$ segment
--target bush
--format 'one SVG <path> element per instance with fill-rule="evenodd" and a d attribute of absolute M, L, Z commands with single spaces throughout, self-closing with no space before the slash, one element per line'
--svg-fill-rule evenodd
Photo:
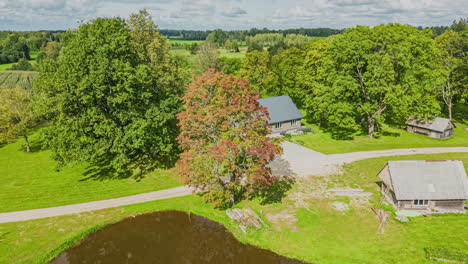
<path fill-rule="evenodd" d="M 25 59 L 20 59 L 18 62 L 18 63 L 12 65 L 11 70 L 31 71 L 33 70 L 33 67 L 31 63 Z"/>
<path fill-rule="evenodd" d="M 312 133 L 315 133 L 315 131 L 310 127 L 305 126 L 300 129 L 305 133 L 310 133 L 308 132 Z"/>
<path fill-rule="evenodd" d="M 467 254 L 463 252 L 451 249 L 443 248 L 426 248 L 425 250 L 428 258 L 431 259 L 439 259 L 444 260 L 455 261 L 458 263 L 468 263 L 468 254 Z"/>

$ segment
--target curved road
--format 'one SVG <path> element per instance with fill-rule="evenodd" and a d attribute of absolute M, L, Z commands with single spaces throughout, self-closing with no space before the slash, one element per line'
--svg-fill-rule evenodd
<path fill-rule="evenodd" d="M 281 158 L 289 164 L 289 169 L 300 177 L 313 176 L 321 176 L 335 173 L 339 173 L 339 167 L 344 164 L 360 160 L 371 158 L 387 156 L 394 156 L 418 154 L 431 154 L 457 152 L 468 152 L 468 147 L 430 148 L 394 149 L 390 150 L 368 151 L 326 155 L 287 141 L 282 142 L 284 153 Z M 0 213 L 0 223 L 23 221 L 34 219 L 64 215 L 79 213 L 120 206 L 177 197 L 189 195 L 193 193 L 191 189 L 185 186 L 175 188 L 112 199 L 55 207 L 4 213 Z"/>

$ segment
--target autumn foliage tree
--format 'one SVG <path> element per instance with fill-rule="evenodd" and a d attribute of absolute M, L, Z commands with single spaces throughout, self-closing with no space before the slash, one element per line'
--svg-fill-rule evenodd
<path fill-rule="evenodd" d="M 188 86 L 188 91 L 182 99 L 185 110 L 178 115 L 181 133 L 178 137 L 178 141 L 183 151 L 177 165 L 177 170 L 183 177 L 185 183 L 204 191 L 205 200 L 213 203 L 218 207 L 224 207 L 233 205 L 235 201 L 241 198 L 246 191 L 253 191 L 269 187 L 276 179 L 271 176 L 271 171 L 266 165 L 282 152 L 279 142 L 266 136 L 270 133 L 270 128 L 267 124 L 269 117 L 266 108 L 260 106 L 257 101 L 260 97 L 259 92 L 250 90 L 247 81 L 222 73 L 216 72 L 212 69 L 192 81 L 194 82 Z"/>

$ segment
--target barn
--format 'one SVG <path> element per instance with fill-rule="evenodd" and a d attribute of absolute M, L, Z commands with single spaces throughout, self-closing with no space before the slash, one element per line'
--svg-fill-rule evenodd
<path fill-rule="evenodd" d="M 438 212 L 451 211 L 458 211 L 463 212 L 466 199 L 468 199 L 468 179 L 462 161 L 456 160 L 430 161 L 418 160 L 406 161 L 389 161 L 383 169 L 379 172 L 378 177 L 382 180 L 381 185 L 381 190 L 385 198 L 398 210 L 433 210 Z"/>
<path fill-rule="evenodd" d="M 433 138 L 444 139 L 454 136 L 454 128 L 456 127 L 454 123 L 449 119 L 437 117 L 432 119 L 426 120 L 419 119 L 415 116 L 410 118 L 406 122 L 408 132 L 420 134 L 428 136 Z"/>

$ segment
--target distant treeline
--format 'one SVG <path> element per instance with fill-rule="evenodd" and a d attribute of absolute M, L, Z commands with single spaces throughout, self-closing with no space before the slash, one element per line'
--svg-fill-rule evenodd
<path fill-rule="evenodd" d="M 30 52 L 38 52 L 50 42 L 59 42 L 63 31 L 38 31 L 24 32 L 4 31 L 0 31 L 0 64 L 9 63 L 13 63 L 23 59 L 30 60 Z"/>
<path fill-rule="evenodd" d="M 274 33 L 280 33 L 284 35 L 297 34 L 309 36 L 326 37 L 337 34 L 341 33 L 343 30 L 327 28 L 300 28 L 296 29 L 274 30 L 269 29 L 265 28 L 261 29 L 253 28 L 249 30 L 236 30 L 228 31 L 219 29 L 215 30 L 199 31 L 201 30 L 169 30 L 165 29 L 161 30 L 162 34 L 170 38 L 176 38 L 182 40 L 205 40 L 211 32 L 217 31 L 221 31 L 228 36 L 228 39 L 241 41 L 245 41 L 247 37 L 252 36 L 259 34 Z"/>

